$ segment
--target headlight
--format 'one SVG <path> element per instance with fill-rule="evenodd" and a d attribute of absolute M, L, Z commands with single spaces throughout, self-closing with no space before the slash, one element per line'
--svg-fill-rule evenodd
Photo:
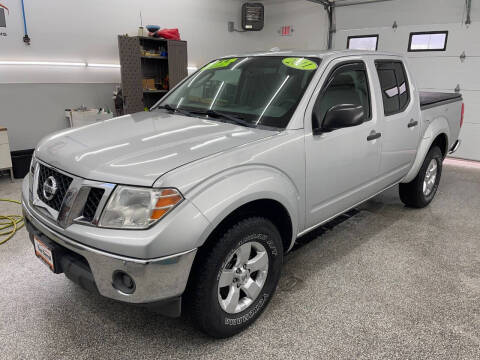
<path fill-rule="evenodd" d="M 30 174 L 33 175 L 35 171 L 36 164 L 37 162 L 35 156 L 35 152 L 34 154 L 33 152 L 31 161 L 30 166 Z"/>
<path fill-rule="evenodd" d="M 115 190 L 103 211 L 99 224 L 100 227 L 137 229 L 145 229 L 163 217 L 184 199 L 178 190 L 169 188 L 167 189 L 158 189 L 118 186 Z"/>
<path fill-rule="evenodd" d="M 29 176 L 29 190 L 32 195 L 33 193 L 33 185 L 34 179 L 35 169 L 37 162 L 35 156 L 35 154 L 33 154 L 32 157 L 32 159 L 30 164 L 28 176 Z"/>

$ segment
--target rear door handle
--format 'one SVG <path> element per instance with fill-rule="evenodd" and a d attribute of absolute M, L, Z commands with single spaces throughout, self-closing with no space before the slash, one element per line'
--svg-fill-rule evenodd
<path fill-rule="evenodd" d="M 416 121 L 412 119 L 411 120 L 408 124 L 407 127 L 409 128 L 414 127 L 418 125 L 418 121 Z"/>
<path fill-rule="evenodd" d="M 372 131 L 368 137 L 367 136 L 367 141 L 371 141 L 377 139 L 381 137 L 381 133 L 377 132 L 374 131 L 376 130 L 372 130 Z"/>

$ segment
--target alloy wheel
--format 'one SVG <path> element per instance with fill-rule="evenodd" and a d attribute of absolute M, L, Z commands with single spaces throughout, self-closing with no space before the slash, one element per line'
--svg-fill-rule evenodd
<path fill-rule="evenodd" d="M 425 196 L 429 196 L 432 192 L 434 188 L 437 176 L 438 168 L 437 162 L 436 159 L 432 159 L 429 164 L 427 168 L 423 184 L 423 192 Z"/>
<path fill-rule="evenodd" d="M 248 308 L 257 298 L 262 290 L 267 278 L 269 265 L 268 253 L 263 245 L 257 242 L 247 242 L 236 249 L 226 262 L 220 274 L 218 285 L 218 300 L 221 307 L 224 311 L 231 314 L 240 312 Z"/>

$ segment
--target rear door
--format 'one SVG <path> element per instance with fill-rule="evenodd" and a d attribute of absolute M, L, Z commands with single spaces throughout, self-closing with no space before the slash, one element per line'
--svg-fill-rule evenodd
<path fill-rule="evenodd" d="M 305 122 L 306 174 L 306 197 L 307 229 L 351 207 L 379 191 L 377 182 L 380 159 L 380 146 L 382 139 L 378 136 L 372 136 L 378 129 L 378 119 L 376 107 L 372 106 L 372 75 L 375 71 L 373 61 L 367 69 L 365 62 L 357 57 L 354 61 L 347 58 L 336 59 L 329 64 L 307 108 Z M 351 104 L 363 106 L 368 120 L 360 125 L 317 134 L 312 132 L 312 115 L 314 108 L 321 109 L 320 113 L 324 114 L 332 107 L 341 104 Z M 319 121 L 325 119 L 321 115 Z"/>
<path fill-rule="evenodd" d="M 407 174 L 415 158 L 419 142 L 421 123 L 419 106 L 416 101 L 403 63 L 398 60 L 376 60 L 375 64 L 377 72 L 379 84 L 377 87 L 381 92 L 378 97 L 382 99 L 383 109 L 379 115 L 382 119 L 382 144 L 381 153 L 380 174 L 385 187 L 398 181 Z"/>

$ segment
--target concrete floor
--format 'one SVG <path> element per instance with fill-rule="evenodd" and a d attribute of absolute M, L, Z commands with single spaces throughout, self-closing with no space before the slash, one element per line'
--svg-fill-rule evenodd
<path fill-rule="evenodd" d="M 302 239 L 302 245 L 287 257 L 279 290 L 262 317 L 247 331 L 231 339 L 218 341 L 205 337 L 183 319 L 167 319 L 143 309 L 114 302 L 88 293 L 61 275 L 54 275 L 35 257 L 24 228 L 8 243 L 0 247 L 0 359 L 30 358 L 45 359 L 99 358 L 103 359 L 144 358 L 220 358 L 239 359 L 290 358 L 449 359 L 480 359 L 480 170 L 446 164 L 439 192 L 430 207 L 420 210 L 406 209 L 400 202 L 395 188 L 360 206 L 356 215 L 328 230 L 321 229 Z M 0 178 L 0 198 L 19 198 L 20 183 L 11 183 L 5 178 Z M 15 213 L 21 210 L 16 206 L 0 204 L 0 214 Z"/>

